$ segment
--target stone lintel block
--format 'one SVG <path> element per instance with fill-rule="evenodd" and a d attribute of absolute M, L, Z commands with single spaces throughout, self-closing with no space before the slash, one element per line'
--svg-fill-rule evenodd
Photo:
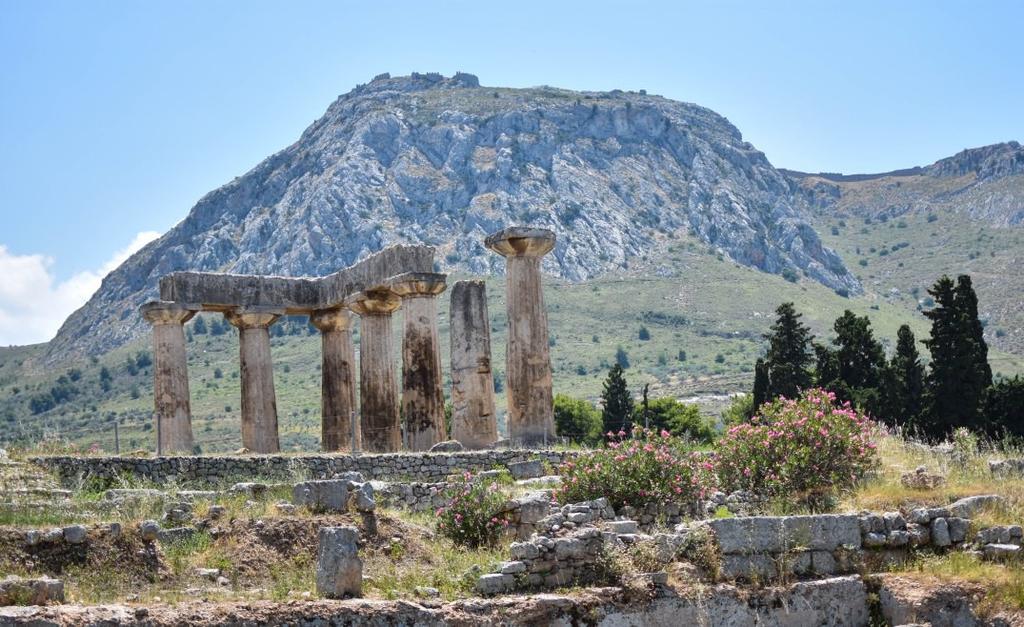
<path fill-rule="evenodd" d="M 344 308 L 339 306 L 334 308 L 313 310 L 310 315 L 310 323 L 318 329 L 321 333 L 333 331 L 342 331 L 350 328 L 351 322 L 351 317 L 348 311 Z"/>
<path fill-rule="evenodd" d="M 345 305 L 360 316 L 377 315 L 390 315 L 401 306 L 401 297 L 390 289 L 382 288 L 376 288 L 356 293 L 345 299 Z"/>
<path fill-rule="evenodd" d="M 514 256 L 539 257 L 549 252 L 554 248 L 556 241 L 555 233 L 547 229 L 524 226 L 511 226 L 490 235 L 485 239 L 485 246 L 491 250 L 505 257 Z"/>
<path fill-rule="evenodd" d="M 423 296 L 434 296 L 443 292 L 447 286 L 447 275 L 442 273 L 408 272 L 389 278 L 384 286 L 402 297 Z"/>
<path fill-rule="evenodd" d="M 252 306 L 254 307 L 240 307 L 229 311 L 225 313 L 225 317 L 230 324 L 240 329 L 257 328 L 265 328 L 270 326 L 279 318 L 285 314 L 285 308 L 279 307 Z"/>
<path fill-rule="evenodd" d="M 201 304 L 204 309 L 221 311 L 238 307 L 261 306 L 279 306 L 295 312 L 311 310 L 320 306 L 320 279 L 307 277 L 288 277 L 202 272 L 175 272 L 160 278 L 160 295 L 163 300 Z"/>
<path fill-rule="evenodd" d="M 350 295 L 384 285 L 389 278 L 405 272 L 414 272 L 433 273 L 435 248 L 430 246 L 414 245 L 392 245 L 378 252 L 349 267 L 318 280 L 320 285 L 320 307 L 327 307 L 340 304 Z"/>
<path fill-rule="evenodd" d="M 144 319 L 154 325 L 161 324 L 183 324 L 192 318 L 201 307 L 195 305 L 164 301 L 150 301 L 140 306 L 140 313 Z"/>

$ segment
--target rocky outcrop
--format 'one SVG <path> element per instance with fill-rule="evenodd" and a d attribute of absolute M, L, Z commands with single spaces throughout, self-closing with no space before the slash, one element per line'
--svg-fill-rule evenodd
<path fill-rule="evenodd" d="M 859 284 L 793 207 L 788 181 L 725 118 L 705 108 L 642 93 L 570 91 L 545 87 L 526 89 L 483 88 L 472 75 L 417 74 L 394 78 L 384 75 L 339 97 L 294 143 L 240 177 L 203 197 L 180 224 L 133 256 L 108 276 L 91 300 L 68 319 L 48 349 L 48 359 L 104 352 L 139 335 L 138 305 L 155 297 L 159 277 L 173 271 L 190 270 L 306 276 L 326 275 L 395 242 L 438 246 L 442 268 L 480 273 L 501 272 L 501 259 L 483 249 L 483 236 L 511 224 L 529 224 L 554 230 L 559 245 L 544 261 L 544 271 L 571 280 L 581 280 L 658 255 L 669 237 L 689 233 L 740 263 L 776 273 L 793 269 L 836 289 L 859 292 Z"/>

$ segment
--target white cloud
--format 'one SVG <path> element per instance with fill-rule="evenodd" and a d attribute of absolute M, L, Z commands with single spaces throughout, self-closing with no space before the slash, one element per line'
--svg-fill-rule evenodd
<path fill-rule="evenodd" d="M 141 248 L 161 235 L 157 232 L 145 231 L 137 234 L 130 244 L 118 251 L 97 270 L 80 272 L 58 283 L 52 274 L 53 258 L 40 254 L 18 255 L 10 253 L 5 245 L 0 244 L 0 346 L 29 344 L 47 341 L 53 337 L 65 319 L 88 300 L 99 287 L 103 278 Z"/>

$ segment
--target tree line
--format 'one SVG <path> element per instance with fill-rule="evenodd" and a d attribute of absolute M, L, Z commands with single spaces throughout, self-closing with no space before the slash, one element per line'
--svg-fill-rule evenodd
<path fill-rule="evenodd" d="M 943 438 L 960 426 L 992 435 L 1024 435 L 1024 378 L 993 380 L 983 326 L 978 315 L 978 301 L 969 275 L 961 275 L 955 281 L 943 275 L 928 292 L 936 305 L 923 313 L 931 322 L 930 337 L 922 342 L 932 357 L 925 368 L 918 351 L 916 338 L 908 325 L 899 327 L 894 355 L 887 360 L 882 344 L 874 337 L 869 318 L 846 311 L 833 323 L 835 337 L 828 343 L 817 343 L 792 303 L 784 303 L 776 309 L 777 318 L 764 338 L 769 342 L 764 356 L 756 361 L 753 389 L 745 412 L 748 419 L 764 403 L 779 397 L 794 398 L 803 390 L 815 385 L 834 392 L 840 401 L 847 401 L 885 423 L 928 438 Z"/>

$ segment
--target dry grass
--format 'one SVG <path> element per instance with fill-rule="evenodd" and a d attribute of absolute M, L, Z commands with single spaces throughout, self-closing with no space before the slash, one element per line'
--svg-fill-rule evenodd
<path fill-rule="evenodd" d="M 960 443 L 951 454 L 939 452 L 912 441 L 886 434 L 878 440 L 880 467 L 876 476 L 866 481 L 857 490 L 840 501 L 838 509 L 842 511 L 890 511 L 926 506 L 943 506 L 963 497 L 984 494 L 1000 494 L 1006 501 L 1007 507 L 983 512 L 975 521 L 979 524 L 1017 524 L 1024 521 L 1024 478 L 992 477 L 987 460 L 1021 455 L 1020 451 L 999 443 L 969 441 Z M 939 473 L 946 477 L 945 485 L 932 489 L 914 489 L 903 486 L 900 480 L 902 474 L 912 472 L 919 466 L 925 466 L 930 473 Z"/>

